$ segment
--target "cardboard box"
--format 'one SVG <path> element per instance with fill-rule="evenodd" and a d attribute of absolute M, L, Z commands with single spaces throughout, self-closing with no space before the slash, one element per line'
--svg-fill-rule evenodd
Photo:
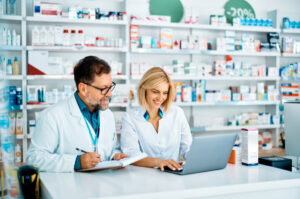
<path fill-rule="evenodd" d="M 258 129 L 244 129 L 246 128 L 242 129 L 242 164 L 245 165 L 249 166 L 258 165 Z"/>

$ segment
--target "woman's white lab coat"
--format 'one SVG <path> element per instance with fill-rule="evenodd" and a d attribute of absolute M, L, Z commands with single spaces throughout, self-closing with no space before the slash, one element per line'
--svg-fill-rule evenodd
<path fill-rule="evenodd" d="M 82 154 L 75 149 L 78 148 L 90 152 L 94 151 L 94 146 L 87 127 L 74 95 L 71 96 L 71 97 L 53 106 L 42 112 L 39 116 L 34 134 L 31 141 L 31 144 L 28 151 L 26 160 L 27 164 L 31 164 L 39 167 L 40 171 L 61 172 L 74 172 L 74 166 L 77 155 Z M 97 151 L 101 156 L 101 160 L 110 160 L 113 158 L 114 154 L 120 152 L 118 149 L 117 139 L 115 127 L 115 122 L 113 113 L 108 109 L 104 111 L 100 111 L 100 133 L 97 145 Z M 90 126 L 93 136 L 95 136 L 94 129 Z"/>

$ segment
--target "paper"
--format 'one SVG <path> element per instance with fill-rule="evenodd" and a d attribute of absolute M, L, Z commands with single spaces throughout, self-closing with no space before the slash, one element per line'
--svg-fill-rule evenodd
<path fill-rule="evenodd" d="M 117 160 L 107 161 L 103 161 L 98 163 L 95 167 L 87 169 L 82 169 L 77 171 L 91 171 L 107 169 L 118 168 L 124 167 L 133 163 L 146 157 L 148 156 L 144 153 L 142 153 L 136 156 L 131 157 L 122 159 L 118 161 Z"/>

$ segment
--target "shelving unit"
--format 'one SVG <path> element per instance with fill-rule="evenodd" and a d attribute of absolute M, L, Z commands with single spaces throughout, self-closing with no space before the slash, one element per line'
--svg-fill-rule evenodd
<path fill-rule="evenodd" d="M 224 31 L 228 30 L 232 31 L 249 32 L 280 32 L 280 29 L 276 28 L 266 27 L 259 27 L 259 29 L 256 28 L 258 27 L 236 26 L 219 26 L 215 25 L 197 24 L 193 24 L 165 23 L 150 22 L 140 21 L 134 21 L 130 24 L 135 25 L 136 25 L 148 27 L 160 27 L 169 28 L 188 29 L 194 29 L 205 30 Z"/>
<path fill-rule="evenodd" d="M 257 56 L 266 57 L 276 57 L 280 56 L 280 53 L 274 52 L 252 52 L 254 53 L 241 52 L 221 51 L 212 50 L 204 51 L 183 50 L 176 50 L 156 49 L 140 49 L 136 48 L 138 49 L 131 49 L 131 52 L 134 53 L 156 54 L 173 54 L 194 55 L 192 54 L 201 55 L 224 55 L 243 56 L 252 56 L 259 57 Z"/>
<path fill-rule="evenodd" d="M 0 21 L 6 21 L 14 23 L 20 23 L 21 29 L 21 38 L 22 46 L 18 47 L 4 46 L 0 46 L 0 51 L 16 51 L 21 52 L 21 67 L 22 74 L 17 76 L 5 76 L 8 81 L 20 81 L 22 86 L 23 96 L 23 104 L 22 109 L 24 120 L 24 135 L 16 137 L 23 142 L 23 160 L 25 160 L 28 144 L 30 137 L 28 133 L 28 118 L 30 111 L 40 111 L 50 106 L 49 104 L 39 105 L 26 105 L 27 96 L 26 92 L 27 86 L 43 80 L 56 81 L 73 81 L 73 75 L 27 75 L 27 57 L 28 51 L 43 50 L 53 53 L 59 52 L 64 53 L 74 53 L 74 55 L 82 53 L 108 53 L 117 54 L 123 58 L 124 75 L 113 76 L 113 80 L 117 80 L 129 86 L 132 83 L 136 83 L 142 76 L 130 76 L 130 63 L 135 56 L 146 55 L 152 56 L 163 55 L 187 56 L 189 60 L 193 60 L 197 56 L 221 56 L 226 55 L 239 56 L 249 58 L 270 58 L 274 60 L 274 66 L 279 70 L 280 62 L 280 57 L 300 57 L 300 55 L 282 54 L 275 52 L 261 52 L 257 53 L 235 52 L 222 52 L 213 50 L 207 51 L 175 50 L 151 49 L 129 49 L 129 25 L 138 25 L 142 28 L 171 28 L 183 30 L 191 33 L 194 31 L 211 31 L 213 34 L 229 30 L 244 33 L 254 33 L 263 34 L 269 32 L 275 32 L 285 34 L 300 34 L 299 30 L 282 30 L 278 28 L 269 28 L 243 27 L 221 26 L 216 26 L 200 24 L 156 23 L 137 22 L 121 21 L 106 21 L 56 18 L 28 16 L 25 1 L 22 2 L 21 16 L 12 16 L 0 15 Z M 103 28 L 115 28 L 119 29 L 125 42 L 123 48 L 87 47 L 81 48 L 53 46 L 32 46 L 28 40 L 29 27 L 36 24 L 69 26 L 72 25 L 91 26 L 95 26 Z M 234 102 L 214 103 L 206 102 L 184 103 L 174 103 L 185 108 L 191 108 L 190 114 L 193 114 L 193 107 L 216 109 L 230 107 L 266 107 L 275 110 L 275 115 L 279 116 L 278 108 L 281 102 L 275 101 L 256 101 L 252 102 Z M 273 82 L 279 90 L 281 80 L 280 77 L 234 77 L 212 76 L 208 77 L 186 76 L 181 77 L 177 76 L 170 76 L 175 81 L 191 81 L 206 80 L 214 83 L 233 82 L 237 81 L 240 82 L 246 81 L 251 83 L 260 82 Z M 242 128 L 273 129 L 277 137 L 279 131 L 280 125 L 259 125 L 257 126 L 235 126 L 213 127 L 197 127 L 203 131 L 238 131 Z M 138 106 L 131 102 L 123 104 L 109 104 L 113 108 L 121 108 L 126 110 L 129 108 Z M 128 6 L 125 0 L 124 5 L 124 11 L 126 11 Z"/>

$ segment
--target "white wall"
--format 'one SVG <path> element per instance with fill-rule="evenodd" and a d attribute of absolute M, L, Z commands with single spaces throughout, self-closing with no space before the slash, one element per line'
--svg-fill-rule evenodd
<path fill-rule="evenodd" d="M 257 18 L 263 18 L 267 17 L 266 13 L 273 10 L 277 9 L 281 12 L 286 13 L 290 15 L 299 15 L 294 17 L 300 19 L 300 1 L 298 0 L 246 0 L 254 9 L 256 13 Z M 212 14 L 224 14 L 224 6 L 228 0 L 181 0 L 184 7 L 192 7 L 195 14 L 199 16 L 202 23 L 208 23 L 209 15 Z M 128 4 L 128 8 L 127 10 L 129 14 L 144 15 L 149 14 L 149 4 L 150 0 L 127 0 Z"/>

